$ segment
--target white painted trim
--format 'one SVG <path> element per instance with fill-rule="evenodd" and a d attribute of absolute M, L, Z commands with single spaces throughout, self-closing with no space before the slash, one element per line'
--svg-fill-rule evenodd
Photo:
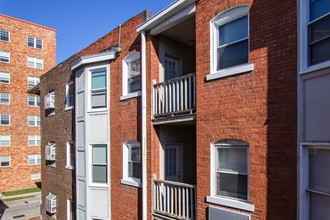
<path fill-rule="evenodd" d="M 139 51 L 137 51 L 127 55 L 122 61 L 122 94 L 123 94 L 120 99 L 121 100 L 129 99 L 134 97 L 138 96 L 137 93 L 141 93 L 140 91 L 132 92 L 133 93 L 128 93 L 128 63 L 134 60 L 140 59 L 141 61 L 141 56 Z M 141 70 L 140 72 L 140 78 L 141 76 Z"/>
<path fill-rule="evenodd" d="M 121 179 L 121 184 L 127 185 L 135 187 L 139 187 L 140 188 L 141 187 L 141 183 L 139 182 L 137 182 L 129 180 Z"/>
<path fill-rule="evenodd" d="M 141 91 L 137 91 L 137 92 L 130 93 L 126 95 L 121 96 L 120 99 L 121 101 L 134 98 L 142 96 L 141 95 Z"/>
<path fill-rule="evenodd" d="M 254 212 L 254 205 L 246 202 L 235 200 L 225 198 L 221 198 L 217 197 L 207 196 L 205 201 L 211 203 L 225 206 L 238 209 L 247 211 Z"/>
<path fill-rule="evenodd" d="M 90 64 L 98 62 L 100 62 L 115 59 L 116 57 L 116 53 L 113 51 L 107 51 L 109 52 L 105 52 L 97 54 L 85 56 L 81 57 L 74 61 L 70 64 L 71 70 L 74 70 L 83 65 Z"/>
<path fill-rule="evenodd" d="M 224 69 L 213 73 L 208 74 L 206 77 L 206 81 L 209 81 L 222 78 L 229 76 L 236 75 L 244 73 L 246 73 L 250 72 L 254 70 L 254 64 L 244 64 L 242 65 L 236 66 L 229 68 Z"/>

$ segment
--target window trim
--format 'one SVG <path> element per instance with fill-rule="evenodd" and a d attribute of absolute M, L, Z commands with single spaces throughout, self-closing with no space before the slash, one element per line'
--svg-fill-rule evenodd
<path fill-rule="evenodd" d="M 141 55 L 139 51 L 135 51 L 127 55 L 122 61 L 122 95 L 120 98 L 121 101 L 141 96 L 141 89 L 143 88 L 140 88 L 140 91 L 128 92 L 128 76 L 127 71 L 128 73 L 128 67 L 127 62 L 138 59 L 139 57 L 141 61 Z M 141 70 L 140 72 L 140 78 L 141 76 Z"/>
<path fill-rule="evenodd" d="M 31 176 L 31 180 L 37 181 L 35 180 L 41 180 L 41 173 L 32 173 Z M 38 178 L 33 178 L 34 175 L 38 175 Z"/>
<path fill-rule="evenodd" d="M 31 107 L 40 107 L 40 96 L 38 96 L 28 95 L 28 106 Z M 33 100 L 34 104 L 32 105 L 30 105 L 30 97 L 33 97 Z M 37 105 L 38 103 L 38 98 L 39 100 L 39 105 Z"/>
<path fill-rule="evenodd" d="M 94 142 L 89 144 L 89 153 L 88 158 L 90 162 L 88 164 L 89 168 L 88 168 L 90 176 L 89 180 L 89 184 L 90 186 L 103 187 L 108 187 L 110 184 L 110 171 L 111 173 L 110 166 L 110 153 L 109 144 L 108 142 L 102 143 L 98 143 Z M 106 157 L 107 165 L 107 182 L 105 183 L 97 182 L 93 182 L 93 146 L 95 146 L 96 145 L 105 145 L 106 147 L 106 153 L 107 159 Z"/>
<path fill-rule="evenodd" d="M 249 24 L 250 19 L 249 10 L 251 6 L 244 4 L 243 5 L 239 5 L 235 7 L 231 8 L 220 13 L 216 16 L 210 21 L 210 74 L 206 75 L 206 80 L 208 81 L 229 76 L 250 72 L 254 70 L 254 65 L 250 63 L 250 22 Z M 217 57 L 218 28 L 219 26 L 235 20 L 242 17 L 247 15 L 248 19 L 248 63 L 237 65 L 219 70 L 217 70 L 218 56 Z"/>
<path fill-rule="evenodd" d="M 27 39 L 27 47 L 36 49 L 41 50 L 43 50 L 43 41 L 42 39 L 30 36 L 28 36 Z M 29 38 L 32 38 L 33 40 L 33 46 L 29 46 Z M 38 48 L 37 45 L 37 40 L 40 40 L 41 42 L 41 48 Z"/>
<path fill-rule="evenodd" d="M 7 147 L 11 146 L 11 135 L 3 134 L 1 135 L 0 136 L 0 147 Z M 9 144 L 7 145 L 2 145 L 1 142 L 2 141 L 4 140 L 9 141 Z M 5 137 L 8 137 L 6 139 L 2 139 Z"/>
<path fill-rule="evenodd" d="M 4 29 L 0 29 L 0 41 L 3 42 L 10 42 L 11 37 L 10 36 L 10 31 Z M 2 33 L 1 35 L 1 31 L 4 31 L 8 33 L 8 41 L 4 40 L 1 39 Z"/>
<path fill-rule="evenodd" d="M 4 72 L 0 71 L 0 74 L 4 76 L 8 75 L 8 82 L 1 82 L 0 80 L 0 84 L 10 84 L 10 73 L 8 72 Z"/>
<path fill-rule="evenodd" d="M 11 156 L 9 155 L 0 155 L 0 168 L 6 168 L 11 167 Z M 7 166 L 1 166 L 2 161 L 1 158 L 3 156 L 5 156 L 9 158 L 8 163 L 9 161 L 9 165 Z"/>
<path fill-rule="evenodd" d="M 71 160 L 71 155 L 75 153 L 74 143 L 73 141 L 70 141 L 66 142 L 66 164 L 65 168 L 70 170 L 74 170 L 74 161 Z M 71 151 L 71 143 L 72 145 L 72 150 L 74 151 Z M 70 161 L 71 163 L 68 162 Z"/>
<path fill-rule="evenodd" d="M 10 126 L 11 124 L 11 118 L 10 114 L 2 113 L 4 114 L 0 114 L 0 126 Z M 8 115 L 9 119 L 9 123 L 7 124 L 1 124 L 1 116 L 4 115 Z"/>
<path fill-rule="evenodd" d="M 44 60 L 43 58 L 35 57 L 27 56 L 27 67 L 38 69 L 44 69 Z M 38 62 L 36 61 L 41 61 L 41 67 L 39 67 L 37 66 Z M 29 62 L 33 62 L 34 65 L 33 66 L 29 66 Z"/>
<path fill-rule="evenodd" d="M 71 85 L 73 90 L 73 82 L 74 83 L 75 82 L 71 81 L 70 82 L 66 84 L 66 93 L 65 106 L 65 110 L 69 110 L 74 109 L 74 102 L 73 104 L 75 94 L 74 91 L 73 91 L 72 100 L 73 98 L 72 102 L 72 105 L 69 106 L 68 103 L 71 103 L 69 102 L 70 96 L 69 92 L 68 94 L 69 88 Z"/>
<path fill-rule="evenodd" d="M 133 177 L 129 177 L 128 174 L 128 160 L 129 148 L 133 146 L 138 146 L 140 149 L 140 155 L 141 153 L 141 146 L 140 142 L 134 140 L 130 140 L 123 143 L 123 147 L 122 156 L 123 156 L 122 161 L 122 175 L 121 184 L 123 184 L 135 187 L 140 187 L 142 186 L 141 179 L 139 178 Z M 142 167 L 142 162 L 140 157 L 140 162 Z"/>
<path fill-rule="evenodd" d="M 41 154 L 28 154 L 28 165 L 31 166 L 37 166 L 41 165 Z M 34 156 L 34 157 L 33 160 L 34 158 L 34 162 L 32 165 L 30 162 L 30 156 Z M 40 165 L 38 162 L 38 157 L 40 157 Z"/>
<path fill-rule="evenodd" d="M 41 146 L 41 136 L 39 135 L 28 135 L 28 146 L 35 146 Z M 33 140 L 31 139 L 33 138 L 29 139 L 31 138 L 29 137 L 33 137 L 34 144 L 32 145 L 30 145 L 30 140 Z M 40 142 L 40 144 L 38 145 L 38 144 L 38 138 Z"/>
<path fill-rule="evenodd" d="M 28 115 L 28 126 L 31 127 L 40 127 L 41 125 L 41 123 L 40 116 L 36 115 Z M 34 125 L 30 125 L 29 123 L 30 121 L 30 117 L 34 116 L 32 117 L 34 117 Z M 38 126 L 38 121 L 39 121 L 39 125 Z M 37 120 L 38 119 L 39 117 L 39 120 Z"/>
<path fill-rule="evenodd" d="M 6 51 L 0 51 L 0 56 L 6 57 L 7 58 L 8 56 L 8 62 L 1 61 L 1 58 L 0 61 L 2 63 L 10 63 L 10 52 Z"/>
<path fill-rule="evenodd" d="M 29 87 L 34 87 L 35 86 L 40 83 L 40 77 L 36 76 L 28 76 L 27 81 L 27 86 Z M 34 84 L 33 86 L 31 85 L 29 85 L 29 79 L 32 81 L 33 78 Z"/>
<path fill-rule="evenodd" d="M 10 93 L 4 92 L 0 92 L 0 105 L 10 105 Z M 2 94 L 8 94 L 8 103 L 2 103 L 3 98 L 2 100 L 1 95 Z"/>
<path fill-rule="evenodd" d="M 245 142 L 237 140 L 230 140 L 222 140 L 216 141 L 210 144 L 210 196 L 206 196 L 206 201 L 210 203 L 221 205 L 242 210 L 254 212 L 254 205 L 250 203 L 250 168 L 249 144 Z M 216 189 L 217 185 L 216 178 L 216 173 L 217 149 L 219 145 L 227 146 L 229 147 L 232 145 L 241 145 L 247 147 L 247 174 L 248 172 L 247 179 L 248 177 L 247 184 L 247 200 L 237 199 L 230 197 L 216 195 Z"/>

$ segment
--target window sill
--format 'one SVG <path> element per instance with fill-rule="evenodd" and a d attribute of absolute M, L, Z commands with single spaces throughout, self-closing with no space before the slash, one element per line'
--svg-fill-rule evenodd
<path fill-rule="evenodd" d="M 254 212 L 254 205 L 247 202 L 230 199 L 226 198 L 222 198 L 216 197 L 207 196 L 205 201 L 211 203 L 225 206 L 238 209 L 247 211 Z"/>
<path fill-rule="evenodd" d="M 74 167 L 72 166 L 66 165 L 65 168 L 69 170 L 74 170 Z"/>
<path fill-rule="evenodd" d="M 141 187 L 141 183 L 135 181 L 129 180 L 127 180 L 121 179 L 121 184 L 127 185 L 135 187 Z"/>
<path fill-rule="evenodd" d="M 65 111 L 68 111 L 74 109 L 74 107 L 72 106 L 68 107 L 67 108 L 66 106 Z"/>
<path fill-rule="evenodd" d="M 329 61 L 322 63 L 313 65 L 301 70 L 299 73 L 301 75 L 307 74 L 310 73 L 319 71 L 330 67 L 330 61 Z"/>
<path fill-rule="evenodd" d="M 121 96 L 120 99 L 121 101 L 125 100 L 130 99 L 141 96 L 141 92 L 139 91 L 131 93 L 130 93 L 126 95 Z"/>
<path fill-rule="evenodd" d="M 229 76 L 236 75 L 253 71 L 254 67 L 254 65 L 252 64 L 246 64 L 242 65 L 229 68 L 224 69 L 216 72 L 215 73 L 211 73 L 206 76 L 206 81 L 209 81 L 217 79 L 222 78 Z"/>

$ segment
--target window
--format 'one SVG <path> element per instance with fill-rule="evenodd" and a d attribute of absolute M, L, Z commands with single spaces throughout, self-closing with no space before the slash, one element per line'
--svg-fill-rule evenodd
<path fill-rule="evenodd" d="M 31 146 L 40 146 L 41 144 L 41 139 L 40 135 L 29 135 L 28 138 L 28 145 Z"/>
<path fill-rule="evenodd" d="M 10 135 L 0 135 L 0 146 L 10 146 L 11 144 L 11 142 Z"/>
<path fill-rule="evenodd" d="M 40 39 L 32 37 L 28 37 L 27 43 L 29 48 L 30 47 L 40 49 L 44 48 L 43 47 L 43 41 Z"/>
<path fill-rule="evenodd" d="M 11 162 L 11 160 L 10 156 L 0 156 L 0 167 L 9 167 Z"/>
<path fill-rule="evenodd" d="M 130 185 L 139 186 L 142 173 L 141 164 L 141 160 L 140 143 L 136 141 L 128 141 L 123 144 L 123 178 L 122 183 L 126 183 Z"/>
<path fill-rule="evenodd" d="M 73 220 L 74 219 L 73 206 L 73 201 L 68 199 L 67 200 L 67 218 L 65 219 L 69 220 Z"/>
<path fill-rule="evenodd" d="M 74 147 L 74 143 L 72 142 L 67 142 L 66 145 L 66 168 L 69 169 L 73 169 L 74 167 L 75 159 L 74 155 L 76 154 L 74 154 L 75 150 Z"/>
<path fill-rule="evenodd" d="M 34 180 L 40 180 L 41 178 L 41 177 L 40 173 L 33 173 L 35 174 L 31 174 L 31 179 Z"/>
<path fill-rule="evenodd" d="M 28 164 L 31 165 L 40 165 L 41 163 L 41 155 L 39 154 L 29 154 L 28 157 Z"/>
<path fill-rule="evenodd" d="M 9 42 L 10 40 L 10 32 L 6 30 L 0 29 L 0 41 L 4 41 Z"/>
<path fill-rule="evenodd" d="M 11 83 L 10 82 L 10 74 L 9 73 L 1 72 L 0 73 L 0 83 L 7 84 Z"/>
<path fill-rule="evenodd" d="M 105 108 L 107 105 L 107 70 L 106 68 L 102 68 L 100 69 L 95 69 L 91 70 L 91 107 L 92 109 Z"/>
<path fill-rule="evenodd" d="M 303 146 L 301 151 L 300 172 L 300 187 L 301 185 L 300 194 L 301 195 L 300 202 L 300 215 L 302 220 L 310 220 L 327 219 L 330 215 L 330 211 L 328 207 L 330 206 L 330 181 L 329 174 L 325 171 L 325 167 L 330 167 L 330 146 L 326 144 L 318 145 L 309 145 Z"/>
<path fill-rule="evenodd" d="M 249 198 L 249 145 L 245 142 L 237 140 L 221 140 L 213 143 L 211 146 L 211 195 L 207 197 L 207 201 L 222 205 L 225 205 L 233 208 L 237 208 L 249 211 L 254 211 L 254 206 L 248 202 Z"/>
<path fill-rule="evenodd" d="M 28 98 L 28 105 L 30 106 L 34 106 L 39 107 L 40 105 L 40 98 L 39 96 L 35 96 L 29 95 Z"/>
<path fill-rule="evenodd" d="M 9 104 L 10 102 L 10 94 L 8 93 L 0 93 L 0 104 Z"/>
<path fill-rule="evenodd" d="M 99 144 L 95 145 L 92 145 L 92 182 L 95 183 L 107 183 L 107 145 Z"/>
<path fill-rule="evenodd" d="M 10 115 L 8 114 L 0 114 L 0 125 L 10 125 Z"/>
<path fill-rule="evenodd" d="M 40 83 L 40 78 L 38 77 L 32 76 L 28 76 L 28 87 L 33 87 Z"/>
<path fill-rule="evenodd" d="M 32 57 L 27 57 L 27 66 L 29 67 L 41 69 L 43 68 L 43 60 L 42 58 Z"/>
<path fill-rule="evenodd" d="M 214 18 L 211 22 L 211 73 L 218 73 L 219 78 L 230 75 L 237 74 L 253 70 L 253 65 L 249 64 L 249 5 L 242 5 L 221 13 Z M 208 76 L 206 80 L 212 79 L 217 76 Z"/>
<path fill-rule="evenodd" d="M 40 116 L 30 115 L 28 115 L 28 125 L 31 126 L 40 126 Z"/>
<path fill-rule="evenodd" d="M 70 109 L 73 108 L 74 105 L 73 100 L 74 98 L 74 94 L 73 81 L 69 82 L 66 86 L 66 109 Z"/>
<path fill-rule="evenodd" d="M 9 63 L 10 61 L 10 52 L 2 51 L 0 51 L 0 62 Z"/>
<path fill-rule="evenodd" d="M 180 76 L 179 71 L 179 60 L 165 55 L 164 60 L 164 64 L 165 80 L 169 80 Z"/>
<path fill-rule="evenodd" d="M 140 95 L 141 85 L 141 77 L 140 73 L 141 71 L 141 67 L 140 52 L 134 52 L 125 57 L 123 61 L 123 96 L 126 96 L 130 94 L 134 96 Z"/>

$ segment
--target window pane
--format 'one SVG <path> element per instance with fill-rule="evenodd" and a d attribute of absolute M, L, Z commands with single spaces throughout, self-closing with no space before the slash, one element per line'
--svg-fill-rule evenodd
<path fill-rule="evenodd" d="M 329 210 L 330 204 L 330 197 L 313 193 L 310 193 L 309 196 L 309 220 L 329 220 L 330 212 L 330 208 Z"/>
<path fill-rule="evenodd" d="M 218 160 L 217 170 L 222 170 L 233 171 L 246 174 L 247 172 L 247 148 L 231 147 L 229 148 L 218 148 L 218 154 L 219 162 Z"/>
<path fill-rule="evenodd" d="M 316 64 L 330 60 L 330 38 L 327 39 L 322 41 L 321 41 L 310 46 L 310 63 L 311 65 Z"/>
<path fill-rule="evenodd" d="M 98 71 L 92 72 L 92 90 L 105 89 L 106 87 L 106 74 L 105 70 L 100 70 Z"/>
<path fill-rule="evenodd" d="M 242 17 L 237 19 L 223 25 L 219 26 L 219 46 L 223 45 L 237 41 L 248 37 L 248 16 L 244 16 Z"/>
<path fill-rule="evenodd" d="M 41 49 L 42 49 L 42 40 L 40 39 L 36 39 L 36 48 Z"/>
<path fill-rule="evenodd" d="M 322 19 L 317 21 L 317 22 L 312 23 L 310 26 L 311 40 L 309 41 L 313 42 L 318 40 L 323 39 L 330 36 L 330 15 Z"/>
<path fill-rule="evenodd" d="M 93 154 L 92 158 L 93 157 L 92 161 L 93 163 L 106 164 L 107 162 L 107 151 L 106 147 L 108 146 L 104 145 L 94 145 L 92 149 L 93 153 Z"/>
<path fill-rule="evenodd" d="M 9 73 L 6 73 L 0 72 L 0 83 L 9 83 L 9 77 L 10 79 Z"/>
<path fill-rule="evenodd" d="M 142 172 L 141 167 L 141 163 L 133 162 L 128 162 L 128 176 L 131 177 L 137 178 L 141 178 L 141 174 Z"/>
<path fill-rule="evenodd" d="M 93 172 L 93 182 L 97 182 L 106 183 L 107 181 L 107 166 L 105 165 L 94 165 L 92 166 Z"/>
<path fill-rule="evenodd" d="M 325 167 L 330 167 L 330 150 L 324 149 L 312 149 L 314 150 L 309 150 L 309 189 L 310 189 L 323 192 L 330 193 L 330 175 L 325 175 L 324 170 Z"/>
<path fill-rule="evenodd" d="M 246 40 L 231 45 L 219 48 L 218 49 L 218 65 L 217 70 L 218 70 L 238 65 L 246 63 L 248 63 L 248 40 Z"/>
<path fill-rule="evenodd" d="M 131 93 L 136 91 L 140 91 L 141 89 L 141 82 L 140 75 L 133 77 L 128 79 L 128 93 Z"/>
<path fill-rule="evenodd" d="M 242 175 L 223 173 L 217 173 L 217 195 L 232 197 L 240 199 L 247 199 L 247 175 Z"/>
<path fill-rule="evenodd" d="M 3 125 L 9 125 L 9 115 L 5 114 L 1 114 L 3 115 L 0 115 L 0 124 Z"/>
<path fill-rule="evenodd" d="M 131 155 L 130 153 L 131 156 L 130 161 L 139 162 L 140 162 L 140 147 L 136 146 L 137 147 L 132 147 L 130 148 L 131 152 L 130 151 Z"/>
<path fill-rule="evenodd" d="M 28 37 L 28 46 L 30 47 L 34 47 L 34 38 L 30 37 Z"/>
<path fill-rule="evenodd" d="M 318 18 L 330 12 L 330 1 L 328 0 L 310 0 L 310 21 L 314 21 L 313 20 Z"/>

